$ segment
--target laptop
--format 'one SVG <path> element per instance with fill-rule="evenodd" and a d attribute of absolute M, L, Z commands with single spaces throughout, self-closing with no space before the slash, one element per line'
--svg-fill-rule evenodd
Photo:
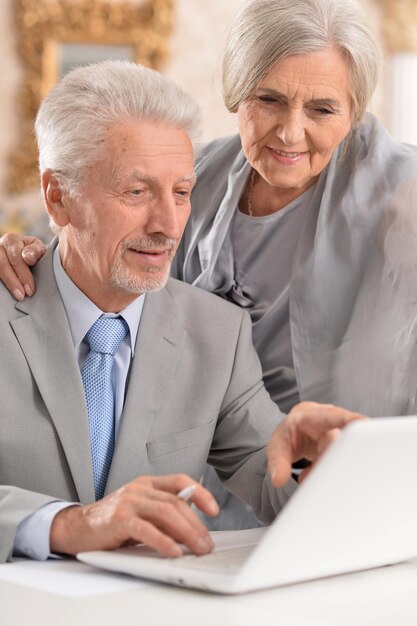
<path fill-rule="evenodd" d="M 77 555 L 79 560 L 97 567 L 146 579 L 223 594 L 238 594 L 397 563 L 417 556 L 417 416 L 357 420 L 344 428 L 339 438 L 331 445 L 296 491 L 272 524 L 266 528 L 212 533 L 216 550 L 205 556 L 185 555 L 175 559 L 163 557 L 142 545 L 110 551 L 85 552 Z"/>

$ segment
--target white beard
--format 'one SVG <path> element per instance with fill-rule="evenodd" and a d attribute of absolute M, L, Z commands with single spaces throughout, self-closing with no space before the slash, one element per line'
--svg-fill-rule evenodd
<path fill-rule="evenodd" d="M 150 266 L 147 271 L 148 275 L 139 275 L 129 267 L 123 258 L 124 253 L 127 249 L 132 248 L 139 251 L 145 251 L 153 248 L 162 246 L 169 249 L 169 260 L 171 261 L 175 253 L 177 245 L 177 241 L 156 235 L 141 239 L 125 241 L 121 250 L 119 258 L 112 267 L 111 274 L 111 281 L 113 286 L 117 287 L 130 294 L 139 294 L 161 290 L 166 285 L 169 275 L 170 263 L 163 270 L 156 267 Z"/>

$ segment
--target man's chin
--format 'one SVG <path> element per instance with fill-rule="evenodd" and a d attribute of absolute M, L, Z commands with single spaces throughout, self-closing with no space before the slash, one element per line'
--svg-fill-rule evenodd
<path fill-rule="evenodd" d="M 153 268 L 148 272 L 142 272 L 139 276 L 131 271 L 121 270 L 119 268 L 115 268 L 113 272 L 111 281 L 113 286 L 118 288 L 131 295 L 135 294 L 139 295 L 145 293 L 158 291 L 164 288 L 169 277 L 169 267 L 159 271 Z"/>

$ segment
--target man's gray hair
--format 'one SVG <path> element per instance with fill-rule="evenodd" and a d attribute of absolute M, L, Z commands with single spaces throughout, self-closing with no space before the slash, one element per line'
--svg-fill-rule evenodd
<path fill-rule="evenodd" d="M 333 46 L 345 56 L 352 77 L 353 122 L 357 122 L 362 118 L 377 83 L 381 55 L 379 46 L 370 26 L 368 19 L 361 6 L 354 0 L 250 0 L 237 15 L 232 26 L 226 46 L 223 68 L 223 93 L 226 106 L 230 111 L 235 112 L 241 103 L 254 91 L 261 80 L 276 63 L 287 56 L 298 54 L 307 54 Z"/>
<path fill-rule="evenodd" d="M 73 69 L 56 85 L 43 101 L 37 115 L 35 129 L 39 152 L 39 165 L 41 174 L 47 170 L 54 172 L 63 191 L 75 196 L 79 191 L 86 168 L 104 157 L 105 139 L 109 126 L 119 123 L 144 120 L 161 121 L 186 131 L 195 149 L 200 137 L 200 109 L 193 99 L 172 81 L 153 70 L 128 61 L 105 61 L 100 63 Z"/>

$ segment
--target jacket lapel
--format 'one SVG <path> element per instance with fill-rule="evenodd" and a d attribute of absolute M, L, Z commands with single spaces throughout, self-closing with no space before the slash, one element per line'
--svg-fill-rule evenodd
<path fill-rule="evenodd" d="M 17 304 L 15 308 L 26 315 L 13 319 L 10 323 L 27 361 L 41 396 L 49 413 L 64 451 L 80 502 L 94 502 L 94 493 L 87 412 L 81 376 L 74 352 L 73 344 L 65 312 L 57 287 L 53 271 L 52 260 L 53 249 L 51 246 L 35 271 L 37 290 L 33 297 Z"/>
<path fill-rule="evenodd" d="M 173 393 L 170 383 L 171 378 L 177 369 L 185 342 L 187 333 L 178 321 L 176 302 L 169 292 L 168 288 L 147 295 L 145 301 L 136 342 L 135 355 L 132 364 L 123 414 L 115 451 L 105 493 L 109 493 L 122 485 L 147 472 L 146 444 L 150 430 L 155 419 L 161 419 L 159 409 L 167 393 Z M 166 419 L 173 418 L 168 415 Z"/>

